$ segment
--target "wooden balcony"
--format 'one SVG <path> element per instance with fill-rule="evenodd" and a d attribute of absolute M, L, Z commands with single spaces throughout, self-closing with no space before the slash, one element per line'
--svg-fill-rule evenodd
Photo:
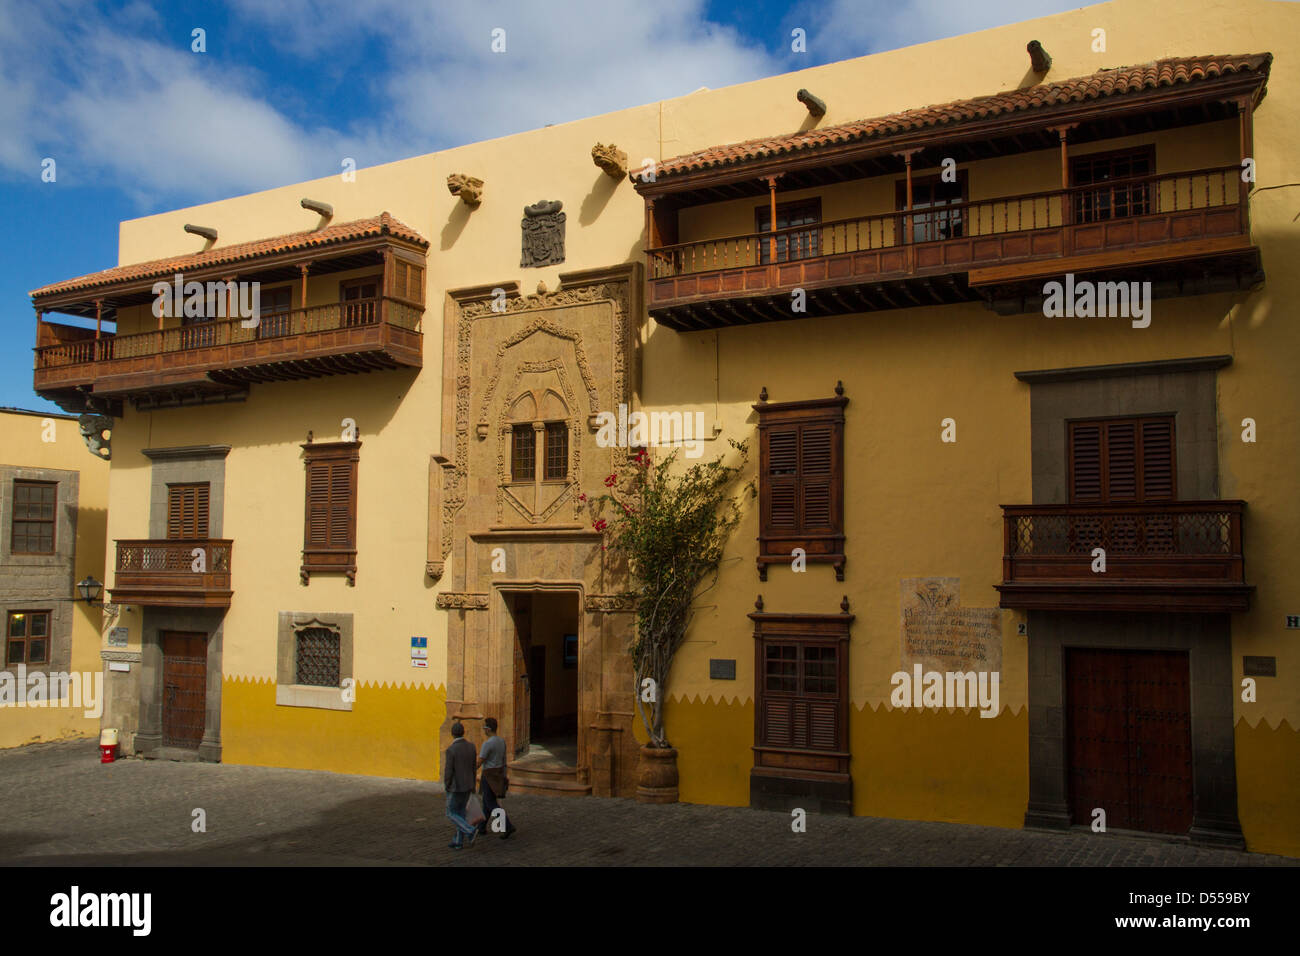
<path fill-rule="evenodd" d="M 1247 611 L 1253 587 L 1245 582 L 1242 538 L 1245 503 L 1237 499 L 1118 504 L 1003 505 L 1004 519 L 1003 583 L 998 586 L 1001 607 L 1074 611 L 1170 611 L 1204 613 Z M 1095 548 L 1105 549 L 1105 572 L 1093 572 Z"/>
<path fill-rule="evenodd" d="M 229 607 L 231 600 L 231 565 L 233 542 L 227 539 L 166 539 L 162 540 L 116 540 L 115 586 L 110 589 L 111 601 L 116 604 L 135 604 L 154 607 Z"/>
<path fill-rule="evenodd" d="M 648 309 L 660 324 L 681 331 L 750 323 L 979 300 L 1002 313 L 1041 309 L 1044 282 L 1070 271 L 1079 280 L 1152 282 L 1153 297 L 1246 288 L 1263 278 L 1258 249 L 1251 245 L 1247 200 L 1238 165 L 1112 181 L 1107 183 L 823 222 L 767 232 L 667 245 L 648 250 Z M 795 312 L 791 292 L 805 290 L 805 311 Z"/>
<path fill-rule="evenodd" d="M 184 401 L 187 396 L 202 401 L 242 392 L 250 383 L 279 381 L 422 365 L 421 308 L 408 301 L 388 298 L 300 309 L 262 317 L 254 328 L 245 328 L 241 319 L 225 319 L 131 334 L 94 336 L 93 331 L 43 322 L 38 341 L 43 342 L 35 350 L 34 386 L 37 393 L 65 405 L 78 406 L 86 394 L 111 402 L 129 397 L 141 404 Z"/>

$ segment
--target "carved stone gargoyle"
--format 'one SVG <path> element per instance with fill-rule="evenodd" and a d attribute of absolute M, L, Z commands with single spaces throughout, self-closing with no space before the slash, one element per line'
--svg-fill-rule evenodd
<path fill-rule="evenodd" d="M 463 174 L 449 174 L 447 184 L 450 193 L 472 208 L 478 206 L 481 201 L 484 182 L 480 179 Z"/>
<path fill-rule="evenodd" d="M 619 149 L 613 144 L 606 146 L 598 142 L 592 149 L 591 153 L 594 163 L 607 175 L 617 181 L 627 174 L 627 155 L 625 151 Z"/>
<path fill-rule="evenodd" d="M 111 460 L 111 434 L 114 420 L 109 416 L 92 413 L 86 413 L 79 416 L 78 420 L 80 433 L 91 453 L 104 460 Z"/>

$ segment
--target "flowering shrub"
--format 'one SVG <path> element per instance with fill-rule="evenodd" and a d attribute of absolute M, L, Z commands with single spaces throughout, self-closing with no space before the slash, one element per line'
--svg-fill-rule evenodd
<path fill-rule="evenodd" d="M 740 519 L 740 506 L 730 490 L 748 461 L 748 442 L 729 442 L 741 457 L 737 465 L 723 465 L 722 459 L 693 465 L 683 471 L 674 469 L 676 452 L 656 464 L 644 447 L 633 458 L 637 467 L 620 482 L 617 473 L 609 475 L 604 482 L 609 492 L 589 499 L 595 531 L 608 534 L 609 546 L 626 558 L 631 579 L 629 594 L 636 616 L 636 628 L 630 651 L 633 659 L 637 709 L 649 735 L 650 747 L 669 748 L 663 725 L 663 705 L 667 698 L 666 684 L 675 652 L 684 641 L 698 598 L 716 583 L 716 576 L 727 538 Z M 644 701 L 640 692 L 646 677 L 654 681 L 654 701 Z M 743 486 L 752 499 L 758 495 L 752 481 Z M 601 516 L 608 506 L 610 521 Z"/>

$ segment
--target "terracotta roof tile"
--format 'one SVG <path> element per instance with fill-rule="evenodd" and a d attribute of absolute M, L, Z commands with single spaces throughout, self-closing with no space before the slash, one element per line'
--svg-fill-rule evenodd
<path fill-rule="evenodd" d="M 108 286 L 123 282 L 169 277 L 178 272 L 241 262 L 273 254 L 324 247 L 364 238 L 388 235 L 428 248 L 429 242 L 414 230 L 394 218 L 386 210 L 378 216 L 329 226 L 321 229 L 299 232 L 211 249 L 204 251 L 118 267 L 55 283 L 34 290 L 29 294 L 34 298 Z"/>
<path fill-rule="evenodd" d="M 1247 55 L 1224 55 L 1165 59 L 1142 65 L 1103 70 L 1093 74 L 1029 88 L 894 113 L 885 116 L 801 132 L 712 147 L 664 161 L 656 169 L 657 180 L 701 170 L 737 165 L 765 158 L 947 125 L 978 121 L 1003 114 L 1105 98 L 1244 72 L 1268 73 L 1272 59 L 1271 53 Z M 636 172 L 630 174 L 634 182 L 638 181 Z"/>

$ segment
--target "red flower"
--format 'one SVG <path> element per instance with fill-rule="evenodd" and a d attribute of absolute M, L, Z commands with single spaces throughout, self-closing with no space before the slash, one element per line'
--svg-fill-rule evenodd
<path fill-rule="evenodd" d="M 607 528 L 607 522 L 603 519 L 598 519 L 594 522 L 593 526 L 595 531 L 602 532 Z"/>
<path fill-rule="evenodd" d="M 606 487 L 614 487 L 617 482 L 617 473 L 612 473 L 603 480 Z"/>
<path fill-rule="evenodd" d="M 635 462 L 639 465 L 644 466 L 648 466 L 649 462 L 649 456 L 647 450 L 644 448 L 639 448 L 635 457 Z"/>
<path fill-rule="evenodd" d="M 586 493 L 580 493 L 577 499 L 581 502 L 585 502 L 587 499 Z"/>

